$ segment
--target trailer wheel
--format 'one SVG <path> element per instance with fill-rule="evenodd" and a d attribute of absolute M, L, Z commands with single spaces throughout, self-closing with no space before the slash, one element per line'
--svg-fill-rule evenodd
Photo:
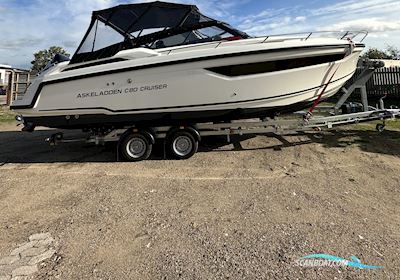
<path fill-rule="evenodd" d="M 129 161 L 134 162 L 145 160 L 149 158 L 151 154 L 153 146 L 151 142 L 145 134 L 139 133 L 133 133 L 128 135 L 124 138 L 120 144 L 119 150 L 120 150 L 124 158 Z"/>
<path fill-rule="evenodd" d="M 198 150 L 199 142 L 193 135 L 193 134 L 189 132 L 184 130 L 180 130 L 175 132 L 169 137 L 168 142 L 169 151 L 173 157 L 179 160 L 188 159 L 192 157 Z"/>

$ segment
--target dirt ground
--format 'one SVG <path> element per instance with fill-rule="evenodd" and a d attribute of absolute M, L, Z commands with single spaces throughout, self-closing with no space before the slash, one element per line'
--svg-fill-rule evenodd
<path fill-rule="evenodd" d="M 13 124 L 2 124 L 0 130 L 0 256 L 4 256 L 33 233 L 48 232 L 58 241 L 57 261 L 52 260 L 35 275 L 34 279 L 398 279 L 400 272 L 400 131 L 377 132 L 353 127 L 319 135 L 285 136 L 283 140 L 265 136 L 234 137 L 234 144 L 227 144 L 224 138 L 209 138 L 203 144 L 199 153 L 187 161 L 163 160 L 161 150 L 149 161 L 138 163 L 116 163 L 113 149 L 76 143 L 50 147 L 42 140 L 52 133 L 43 129 L 32 134 L 19 132 Z M 376 270 L 363 270 L 352 268 L 309 268 L 296 266 L 296 259 L 314 253 L 332 254 L 347 259 L 356 255 L 364 264 L 384 266 Z"/>

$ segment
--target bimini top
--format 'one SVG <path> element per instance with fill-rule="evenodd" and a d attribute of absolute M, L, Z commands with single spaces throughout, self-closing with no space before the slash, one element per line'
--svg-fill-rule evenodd
<path fill-rule="evenodd" d="M 227 24 L 202 15 L 197 7 L 192 5 L 177 4 L 157 1 L 148 3 L 137 4 L 121 5 L 111 8 L 93 12 L 91 24 L 84 38 L 70 62 L 72 64 L 104 58 L 111 57 L 122 50 L 140 47 L 145 47 L 154 49 L 168 47 L 212 41 L 223 40 L 229 40 L 249 37 L 248 35 L 231 27 Z"/>

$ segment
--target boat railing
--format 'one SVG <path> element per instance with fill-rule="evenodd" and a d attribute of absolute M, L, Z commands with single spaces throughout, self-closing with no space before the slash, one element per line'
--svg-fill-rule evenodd
<path fill-rule="evenodd" d="M 285 40 L 302 40 L 306 41 L 311 38 L 315 38 L 315 36 L 322 35 L 331 34 L 336 36 L 332 36 L 332 38 L 345 39 L 353 40 L 358 37 L 362 37 L 361 38 L 358 42 L 363 42 L 366 38 L 368 35 L 368 31 L 361 30 L 363 31 L 325 31 L 305 32 L 295 33 L 279 34 L 266 36 L 262 37 L 257 37 L 261 39 L 266 38 L 261 42 L 264 43 L 268 42 L 268 40 L 273 39 L 277 39 L 281 38 Z"/>
<path fill-rule="evenodd" d="M 324 36 L 325 38 L 327 37 L 339 39 L 346 39 L 353 40 L 360 36 L 362 38 L 358 42 L 363 42 L 368 35 L 368 31 L 316 31 L 314 32 L 308 32 L 292 33 L 271 35 L 251 38 L 252 39 L 259 39 L 258 43 L 264 43 L 275 42 L 279 40 L 283 41 L 292 40 L 301 40 L 306 41 L 310 39 L 318 36 L 331 34 L 335 36 Z M 220 41 L 216 41 L 200 44 L 202 45 L 191 45 L 183 46 L 164 51 L 168 55 L 172 54 L 176 51 L 178 52 L 185 49 L 202 47 L 212 45 L 216 46 L 213 48 L 218 48 L 228 42 L 233 42 L 228 40 L 224 40 Z"/>

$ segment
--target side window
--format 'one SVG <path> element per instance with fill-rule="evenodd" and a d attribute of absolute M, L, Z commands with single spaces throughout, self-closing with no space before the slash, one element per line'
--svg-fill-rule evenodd
<path fill-rule="evenodd" d="M 156 49 L 167 47 L 177 46 L 187 44 L 200 43 L 205 42 L 216 41 L 231 37 L 234 35 L 221 29 L 217 27 L 208 27 L 204 28 L 187 32 L 162 39 L 155 42 L 151 45 L 151 48 Z"/>
<path fill-rule="evenodd" d="M 100 21 L 96 21 L 85 40 L 81 47 L 78 51 L 78 53 L 86 53 L 96 51 L 114 44 L 119 43 L 124 41 L 124 37 L 120 34 Z"/>
<path fill-rule="evenodd" d="M 136 31 L 131 33 L 132 36 L 136 38 L 136 37 L 140 36 L 144 36 L 150 34 L 165 30 L 165 28 L 146 28 L 148 29 L 144 29 L 140 31 Z"/>
<path fill-rule="evenodd" d="M 229 33 L 228 33 L 221 29 L 217 27 L 209 27 L 205 28 L 199 29 L 193 32 L 197 33 L 200 36 L 204 38 L 220 38 L 229 37 L 233 35 Z"/>
<path fill-rule="evenodd" d="M 96 34 L 94 46 L 93 51 L 96 51 L 101 49 L 124 41 L 124 37 L 120 34 L 111 28 L 107 26 L 102 22 L 98 22 L 97 32 Z"/>
<path fill-rule="evenodd" d="M 152 44 L 149 46 L 153 49 L 157 49 L 169 47 L 176 46 L 184 44 L 186 39 L 189 34 L 189 32 L 184 33 L 175 35 L 165 38 L 161 39 L 156 41 Z"/>

